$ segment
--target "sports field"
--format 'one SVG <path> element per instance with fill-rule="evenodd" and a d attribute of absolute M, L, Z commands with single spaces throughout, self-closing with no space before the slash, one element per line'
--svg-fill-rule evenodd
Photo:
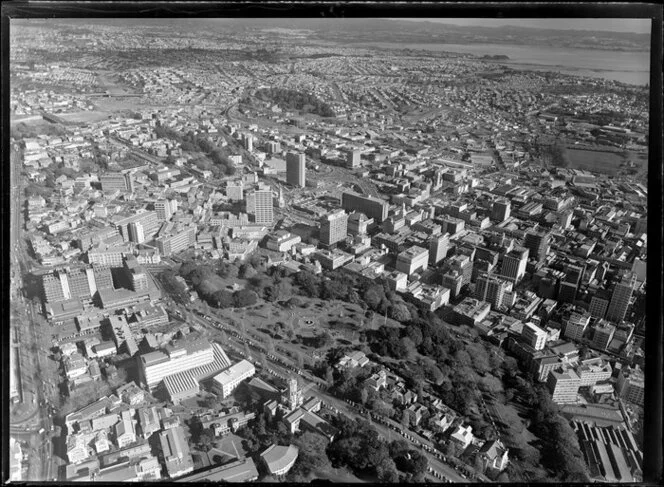
<path fill-rule="evenodd" d="M 624 161 L 622 153 L 589 150 L 567 149 L 566 154 L 570 161 L 570 168 L 578 169 L 610 175 L 614 175 L 618 173 L 620 165 Z"/>

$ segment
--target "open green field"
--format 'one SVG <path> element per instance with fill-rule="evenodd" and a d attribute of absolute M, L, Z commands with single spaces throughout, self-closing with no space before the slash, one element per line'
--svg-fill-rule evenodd
<path fill-rule="evenodd" d="M 611 176 L 615 175 L 619 172 L 620 166 L 624 159 L 623 153 L 601 151 L 583 150 L 567 148 L 565 152 L 570 162 L 570 168 L 590 171 L 605 174 Z"/>
<path fill-rule="evenodd" d="M 77 112 L 62 114 L 58 114 L 58 117 L 69 122 L 82 123 L 89 123 L 101 121 L 109 118 L 109 113 L 105 112 L 97 111 L 81 111 Z"/>

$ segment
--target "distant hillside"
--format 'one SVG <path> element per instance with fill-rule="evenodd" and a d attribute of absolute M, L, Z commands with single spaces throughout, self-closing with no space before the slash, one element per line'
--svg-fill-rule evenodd
<path fill-rule="evenodd" d="M 650 34 L 618 32 L 541 29 L 513 26 L 492 27 L 470 26 L 461 26 L 436 22 L 418 22 L 384 19 L 334 18 L 273 18 L 255 19 L 157 19 L 151 18 L 119 19 L 67 19 L 29 20 L 30 25 L 59 25 L 80 31 L 94 32 L 96 24 L 119 27 L 123 26 L 129 29 L 143 28 L 152 33 L 168 33 L 179 32 L 185 35 L 210 36 L 222 36 L 240 32 L 247 33 L 260 33 L 265 36 L 276 35 L 264 30 L 276 28 L 308 31 L 308 37 L 339 42 L 356 43 L 364 42 L 441 43 L 493 43 L 593 49 L 646 51 L 650 49 Z"/>

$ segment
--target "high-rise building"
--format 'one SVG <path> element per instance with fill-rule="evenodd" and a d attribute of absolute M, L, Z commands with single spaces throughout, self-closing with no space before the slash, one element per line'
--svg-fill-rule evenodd
<path fill-rule="evenodd" d="M 429 256 L 429 252 L 427 249 L 417 246 L 413 246 L 402 252 L 397 255 L 396 266 L 395 265 L 397 271 L 402 272 L 410 276 L 412 274 L 420 270 L 426 270 L 428 266 Z"/>
<path fill-rule="evenodd" d="M 157 248 L 162 256 L 169 256 L 184 250 L 194 245 L 196 238 L 196 226 L 188 226 L 182 230 L 172 234 L 158 237 L 155 241 Z"/>
<path fill-rule="evenodd" d="M 627 273 L 622 278 L 621 282 L 616 284 L 607 310 L 606 317 L 609 321 L 618 322 L 624 320 L 633 292 L 636 286 L 636 275 L 633 273 Z"/>
<path fill-rule="evenodd" d="M 645 383 L 644 378 L 644 374 L 638 365 L 634 367 L 624 366 L 618 375 L 616 389 L 621 398 L 622 398 L 629 402 L 642 405 L 644 401 L 644 387 Z"/>
<path fill-rule="evenodd" d="M 253 135 L 245 133 L 246 134 L 242 134 L 242 139 L 244 148 L 248 151 L 251 152 L 253 151 Z"/>
<path fill-rule="evenodd" d="M 47 303 L 53 303 L 68 300 L 74 298 L 86 300 L 90 299 L 98 289 L 93 269 L 86 267 L 80 267 L 78 268 L 62 268 L 48 274 L 42 275 L 42 294 L 43 300 Z"/>
<path fill-rule="evenodd" d="M 578 288 L 582 280 L 585 266 L 569 265 L 567 268 L 565 276 L 560 284 L 558 295 L 558 301 L 569 303 L 574 303 L 577 294 Z"/>
<path fill-rule="evenodd" d="M 167 376 L 181 372 L 213 362 L 215 360 L 213 346 L 204 338 L 184 344 L 183 346 L 173 347 L 165 351 L 161 351 L 151 352 L 140 356 L 139 364 L 142 382 L 152 389 Z"/>
<path fill-rule="evenodd" d="M 361 156 L 359 150 L 349 150 L 346 154 L 346 163 L 347 167 L 351 168 L 355 168 L 361 166 Z"/>
<path fill-rule="evenodd" d="M 162 199 L 155 202 L 155 210 L 157 214 L 157 219 L 160 221 L 169 221 L 177 209 L 177 201 L 175 200 Z"/>
<path fill-rule="evenodd" d="M 512 287 L 511 282 L 506 281 L 494 276 L 485 274 L 478 277 L 476 284 L 476 297 L 480 300 L 490 303 L 495 309 L 501 307 L 504 299 L 505 293 L 510 291 Z"/>
<path fill-rule="evenodd" d="M 287 177 L 287 183 L 290 185 L 300 187 L 305 187 L 305 177 L 306 169 L 305 154 L 301 153 L 289 152 L 286 159 Z"/>
<path fill-rule="evenodd" d="M 558 404 L 573 403 L 577 402 L 578 391 L 581 383 L 581 380 L 577 374 L 572 370 L 563 371 L 559 369 L 550 372 L 547 381 L 547 386 L 552 395 L 552 401 Z"/>
<path fill-rule="evenodd" d="M 448 233 L 451 235 L 455 235 L 460 232 L 464 230 L 465 226 L 465 220 L 451 216 L 447 216 L 442 219 L 442 233 Z"/>
<path fill-rule="evenodd" d="M 129 226 L 131 223 L 140 222 L 143 228 L 144 239 L 149 240 L 155 235 L 159 228 L 160 224 L 156 211 L 148 211 L 144 209 L 138 211 L 136 214 L 129 216 L 117 218 L 114 223 L 124 241 L 131 241 L 131 238 L 129 234 Z"/>
<path fill-rule="evenodd" d="M 530 322 L 528 322 L 523 325 L 522 332 L 521 336 L 524 342 L 531 346 L 534 350 L 542 350 L 546 344 L 547 336 L 547 331 Z"/>
<path fill-rule="evenodd" d="M 142 223 L 140 221 L 137 221 L 129 223 L 128 227 L 129 241 L 137 243 L 143 243 L 145 240 L 145 235 Z"/>
<path fill-rule="evenodd" d="M 42 293 L 44 302 L 49 303 L 59 302 L 65 300 L 65 293 L 63 289 L 62 283 L 58 275 L 54 273 L 42 275 Z"/>
<path fill-rule="evenodd" d="M 450 290 L 450 295 L 455 299 L 460 293 L 464 283 L 464 278 L 457 270 L 452 270 L 442 275 L 442 286 Z"/>
<path fill-rule="evenodd" d="M 470 283 L 472 278 L 472 274 L 473 264 L 468 255 L 458 254 L 448 259 L 448 264 L 450 269 L 459 273 L 463 278 L 463 285 L 466 285 Z"/>
<path fill-rule="evenodd" d="M 279 142 L 273 141 L 267 141 L 265 144 L 265 149 L 268 154 L 275 154 L 281 151 L 281 146 Z"/>
<path fill-rule="evenodd" d="M 228 182 L 226 188 L 226 194 L 228 198 L 232 201 L 242 201 L 244 198 L 244 184 L 241 180 L 236 182 Z"/>
<path fill-rule="evenodd" d="M 273 202 L 272 191 L 270 187 L 266 185 L 259 185 L 257 188 L 248 193 L 247 198 L 247 213 L 253 216 L 253 221 L 258 224 L 272 225 L 273 221 Z"/>
<path fill-rule="evenodd" d="M 389 206 L 387 202 L 381 199 L 368 196 L 363 196 L 355 193 L 347 192 L 342 192 L 341 202 L 342 208 L 348 212 L 352 212 L 355 211 L 363 213 L 368 217 L 373 219 L 377 223 L 381 223 L 387 218 Z"/>
<path fill-rule="evenodd" d="M 506 254 L 503 258 L 501 269 L 501 276 L 510 280 L 516 283 L 525 275 L 528 257 L 529 253 L 529 249 L 525 248 L 515 248 Z"/>
<path fill-rule="evenodd" d="M 565 324 L 564 333 L 564 337 L 576 341 L 580 341 L 582 338 L 590 322 L 590 315 L 573 312 L 567 320 Z"/>
<path fill-rule="evenodd" d="M 505 221 L 510 215 L 511 203 L 507 200 L 499 200 L 494 202 L 492 206 L 491 216 L 491 220 L 499 222 L 499 223 Z"/>
<path fill-rule="evenodd" d="M 348 214 L 342 209 L 341 209 L 322 217 L 320 221 L 320 243 L 324 246 L 329 247 L 345 239 L 348 232 Z"/>
<path fill-rule="evenodd" d="M 429 251 L 430 265 L 436 265 L 441 261 L 446 258 L 448 252 L 449 246 L 449 234 L 445 233 L 446 234 L 436 235 L 430 237 L 429 242 Z"/>
<path fill-rule="evenodd" d="M 303 401 L 302 392 L 298 387 L 298 381 L 296 377 L 291 377 L 288 382 L 287 397 L 287 405 L 290 410 L 293 410 L 301 406 Z"/>
<path fill-rule="evenodd" d="M 529 256 L 538 261 L 543 261 L 547 254 L 550 237 L 550 233 L 546 232 L 542 232 L 531 230 L 525 233 L 524 246 L 529 249 L 530 253 Z"/>
<path fill-rule="evenodd" d="M 88 249 L 87 256 L 88 263 L 102 265 L 112 267 L 121 267 L 123 262 L 124 255 L 130 252 L 129 246 L 117 246 L 119 247 L 100 248 Z"/>
<path fill-rule="evenodd" d="M 68 284 L 70 293 L 72 298 L 88 299 L 92 297 L 93 292 L 91 292 L 90 284 L 86 268 L 83 267 L 79 268 L 68 268 L 60 272 L 67 277 Z"/>
<path fill-rule="evenodd" d="M 95 285 L 97 290 L 108 289 L 114 289 L 114 284 L 111 269 L 109 266 L 99 265 L 93 265 L 93 272 L 95 280 Z"/>
<path fill-rule="evenodd" d="M 592 343 L 593 347 L 599 350 L 605 351 L 609 345 L 614 336 L 616 330 L 615 326 L 603 320 L 599 320 L 596 324 L 594 329 Z"/>
<path fill-rule="evenodd" d="M 607 295 L 603 292 L 600 291 L 590 299 L 589 312 L 594 317 L 600 318 L 604 318 L 609 304 L 609 300 Z"/>
<path fill-rule="evenodd" d="M 110 172 L 99 176 L 102 191 L 117 191 L 115 190 L 134 192 L 134 176 L 130 173 L 124 173 Z"/>

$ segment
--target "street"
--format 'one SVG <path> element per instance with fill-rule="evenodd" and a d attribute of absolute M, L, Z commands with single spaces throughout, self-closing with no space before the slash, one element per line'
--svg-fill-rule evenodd
<path fill-rule="evenodd" d="M 15 438 L 29 443 L 31 447 L 37 447 L 36 455 L 30 457 L 27 480 L 35 481 L 52 480 L 53 461 L 52 443 L 49 436 L 52 426 L 52 420 L 49 414 L 49 402 L 46 396 L 44 379 L 48 376 L 42 366 L 42 357 L 45 347 L 43 339 L 49 335 L 38 329 L 38 312 L 30 302 L 26 303 L 21 293 L 23 284 L 21 275 L 25 270 L 25 264 L 28 260 L 26 251 L 21 241 L 21 220 L 22 200 L 20 177 L 22 162 L 18 150 L 12 150 L 10 157 L 11 166 L 12 200 L 10 233 L 12 253 L 12 269 L 18 275 L 14 282 L 16 296 L 21 296 L 23 312 L 11 324 L 15 329 L 22 345 L 18 349 L 19 353 L 21 396 L 24 403 L 28 397 L 35 398 L 30 402 L 31 413 L 21 418 L 11 418 L 10 431 Z"/>

